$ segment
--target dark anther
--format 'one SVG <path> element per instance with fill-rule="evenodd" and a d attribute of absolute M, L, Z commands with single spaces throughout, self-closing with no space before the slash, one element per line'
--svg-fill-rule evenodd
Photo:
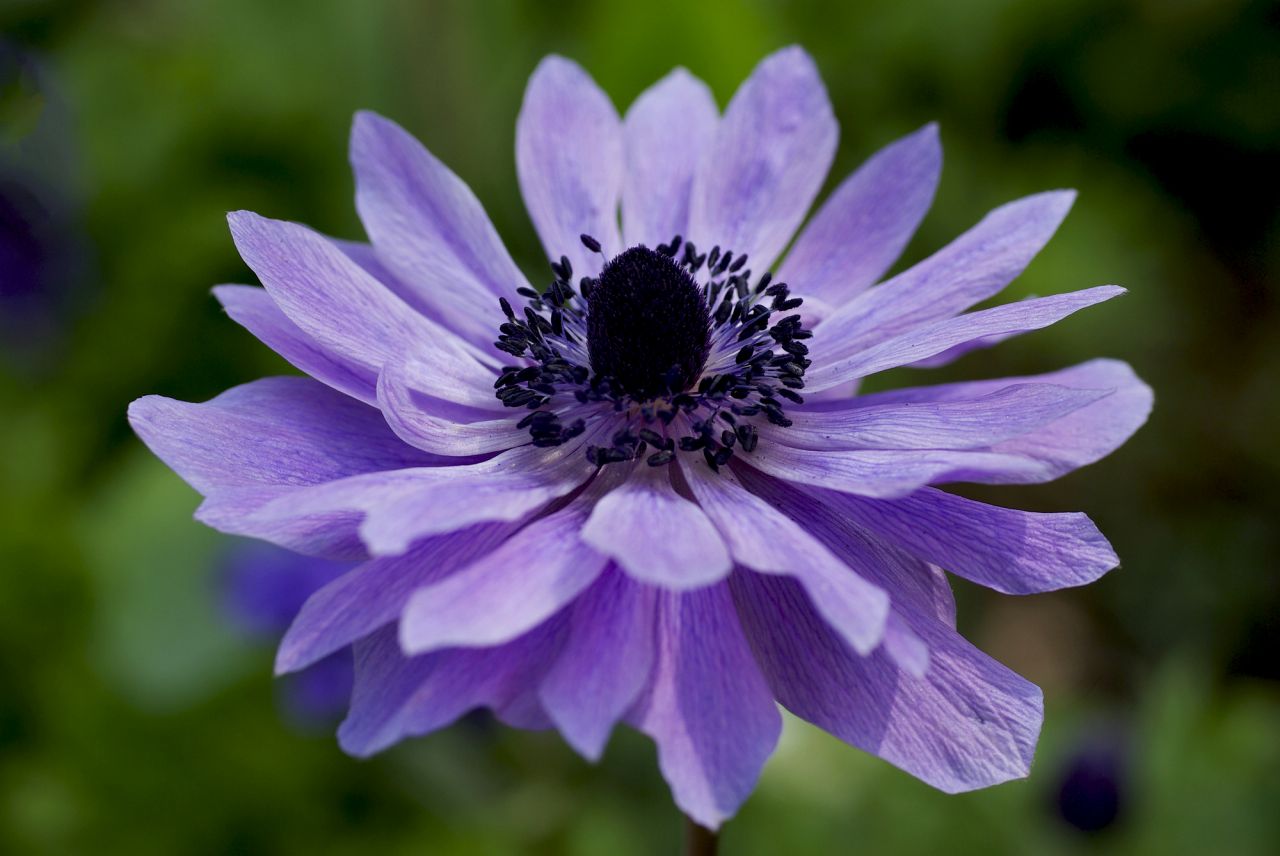
<path fill-rule="evenodd" d="M 581 234 L 580 239 L 583 245 L 592 253 L 599 253 L 601 250 L 601 244 L 594 238 L 587 234 Z"/>

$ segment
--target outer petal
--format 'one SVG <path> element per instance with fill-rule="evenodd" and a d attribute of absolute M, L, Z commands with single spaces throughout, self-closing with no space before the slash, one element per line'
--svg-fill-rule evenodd
<path fill-rule="evenodd" d="M 280 310 L 264 288 L 238 285 L 222 285 L 214 288 L 213 292 L 230 317 L 298 369 L 333 388 L 376 407 L 376 376 L 366 369 L 335 357 L 308 337 Z"/>
<path fill-rule="evenodd" d="M 838 308 L 881 278 L 900 255 L 932 203 L 941 172 L 942 155 L 937 126 L 932 123 L 880 150 L 839 186 L 801 233 L 779 270 L 778 280 L 791 283 L 798 293 Z"/>
<path fill-rule="evenodd" d="M 277 674 L 299 670 L 397 620 L 413 592 L 424 586 L 447 577 L 494 549 L 515 530 L 515 524 L 488 523 L 430 538 L 417 544 L 403 556 L 374 559 L 359 566 L 316 592 L 306 601 L 281 642 L 275 665 Z"/>
<path fill-rule="evenodd" d="M 977 650 L 940 623 L 925 623 L 920 630 L 932 656 L 926 676 L 917 679 L 895 667 L 884 653 L 862 658 L 849 649 L 822 621 L 795 582 L 777 577 L 738 575 L 730 583 L 748 638 L 776 698 L 795 714 L 946 792 L 968 791 L 1027 775 L 1044 713 L 1040 690 Z"/>
<path fill-rule="evenodd" d="M 339 743 L 346 752 L 361 757 L 371 755 L 407 737 L 423 735 L 453 722 L 467 711 L 484 706 L 519 724 L 536 724 L 538 717 L 525 706 L 558 648 L 566 623 L 558 618 L 505 645 L 489 648 L 453 649 L 407 658 L 400 650 L 394 627 L 385 628 L 355 645 L 356 676 L 349 715 L 338 731 Z"/>
<path fill-rule="evenodd" d="M 889 598 L 885 591 L 865 580 L 804 531 L 796 522 L 741 486 L 734 475 L 726 469 L 714 475 L 699 464 L 689 465 L 682 461 L 682 469 L 699 504 L 720 530 L 736 562 L 761 572 L 788 575 L 798 580 L 818 606 L 825 620 L 859 653 L 868 654 L 882 639 L 889 610 Z"/>
<path fill-rule="evenodd" d="M 636 580 L 668 588 L 685 589 L 708 585 L 724 578 L 732 568 L 729 553 L 715 527 L 698 506 L 676 493 L 664 468 L 642 467 L 636 469 L 629 480 L 599 501 L 582 531 L 582 538 L 597 550 L 613 558 Z"/>
<path fill-rule="evenodd" d="M 373 555 L 401 555 L 417 539 L 449 532 L 483 521 L 514 521 L 556 497 L 567 494 L 590 477 L 592 470 L 578 447 L 564 446 L 549 450 L 522 447 L 479 463 L 430 469 L 420 468 L 358 476 L 297 490 L 284 501 L 268 502 L 250 518 L 258 526 L 280 526 L 297 519 L 329 515 L 356 515 L 361 521 L 358 533 Z"/>
<path fill-rule="evenodd" d="M 927 488 L 897 501 L 869 501 L 850 495 L 821 490 L 810 491 L 814 499 L 832 507 L 836 513 L 905 550 L 972 581 L 1008 594 L 1027 594 L 1089 583 L 1117 565 L 1118 559 L 1104 536 L 1083 513 L 1035 513 L 996 507 Z"/>
<path fill-rule="evenodd" d="M 1039 462 L 1011 454 L 966 450 L 861 450 L 824 452 L 786 447 L 785 429 L 777 430 L 770 427 L 760 432 L 761 444 L 750 457 L 750 466 L 784 480 L 877 498 L 895 498 L 904 496 L 928 484 L 968 481 L 979 483 L 1002 483 L 1032 481 L 1043 478 L 1046 468 Z"/>
<path fill-rule="evenodd" d="M 399 125 L 370 112 L 357 113 L 351 133 L 351 160 L 357 183 L 356 206 L 381 261 L 397 279 L 409 286 L 417 303 L 472 342 L 487 348 L 495 337 L 497 296 L 514 297 L 516 288 L 527 285 L 474 194 L 468 186 Z"/>
<path fill-rule="evenodd" d="M 569 603 L 598 578 L 609 561 L 581 540 L 579 533 L 592 501 L 583 497 L 563 509 L 532 522 L 496 549 L 448 578 L 418 590 L 409 600 L 400 625 L 401 648 L 408 654 L 418 654 L 452 646 L 479 647 L 505 643 L 539 625 Z"/>
<path fill-rule="evenodd" d="M 573 603 L 563 647 L 539 688 L 539 701 L 570 744 L 591 761 L 599 758 L 614 724 L 622 718 L 648 683 L 654 660 L 656 589 L 636 583 L 614 567 L 609 569 Z"/>
<path fill-rule="evenodd" d="M 602 260 L 583 246 L 579 236 L 586 232 L 601 242 L 605 254 L 612 257 L 622 249 L 617 222 L 617 210 L 624 172 L 624 150 L 621 123 L 610 100 L 581 67 L 563 57 L 547 56 L 531 76 L 517 123 L 516 158 L 518 176 L 525 203 L 548 256 L 554 259 L 566 254 L 579 275 L 599 272 Z"/>
<path fill-rule="evenodd" d="M 1075 292 L 1021 301 L 942 320 L 889 339 L 876 346 L 835 359 L 819 358 L 817 341 L 824 341 L 822 353 L 829 354 L 846 350 L 845 344 L 855 341 L 830 321 L 822 325 L 822 336 L 815 336 L 814 364 L 805 377 L 807 388 L 817 391 L 884 370 L 922 360 L 969 341 L 997 335 L 1044 328 L 1083 308 L 1123 294 L 1125 290 L 1117 286 L 1101 286 Z"/>
<path fill-rule="evenodd" d="M 397 361 L 389 362 L 380 375 L 377 390 L 379 403 L 390 427 L 406 443 L 434 454 L 460 457 L 487 454 L 526 445 L 530 439 L 527 430 L 516 427 L 519 421 L 514 416 L 476 409 L 429 396 L 413 388 L 410 384 L 430 374 L 429 369 Z"/>
<path fill-rule="evenodd" d="M 658 656 L 650 689 L 631 717 L 633 724 L 657 742 L 660 767 L 681 810 L 700 824 L 713 829 L 733 814 L 753 789 L 765 762 L 774 749 L 781 729 L 781 718 L 743 636 L 726 584 L 689 592 L 663 592 L 659 601 L 657 638 Z"/>
<path fill-rule="evenodd" d="M 796 409 L 788 414 L 794 424 L 785 430 L 785 442 L 792 447 L 822 450 L 862 449 L 972 449 L 986 447 L 1024 435 L 1110 395 L 1111 389 L 1092 390 L 1047 384 L 1013 384 L 970 399 L 952 399 L 944 402 L 865 405 L 857 399 L 844 402 L 842 407 L 828 405 L 819 410 Z"/>
<path fill-rule="evenodd" d="M 1102 458 L 1123 444 L 1148 418 L 1153 402 L 1153 390 L 1138 378 L 1125 362 L 1107 359 L 1098 359 L 1059 371 L 1031 377 L 1002 379 L 903 389 L 864 396 L 861 400 L 870 406 L 907 403 L 926 404 L 965 399 L 988 394 L 1010 383 L 1026 382 L 1045 383 L 1080 389 L 1114 389 L 1112 394 L 1035 430 L 993 446 L 992 451 L 1037 461 L 1041 466 L 1039 474 L 1026 480 L 1041 481 L 1053 478 Z"/>
<path fill-rule="evenodd" d="M 622 212 L 625 242 L 629 246 L 644 244 L 651 247 L 669 241 L 674 235 L 688 235 L 690 199 L 695 172 L 704 151 L 713 139 L 719 116 L 714 98 L 706 85 L 683 68 L 678 68 L 640 95 L 628 110 L 624 124 L 626 167 L 622 200 Z"/>
<path fill-rule="evenodd" d="M 993 210 L 983 221 L 932 256 L 841 308 L 826 320 L 839 335 L 815 338 L 815 353 L 827 355 L 865 349 L 927 324 L 948 318 L 997 293 L 1017 277 L 1058 228 L 1076 196 L 1073 191 L 1055 191 L 1028 197 Z"/>
<path fill-rule="evenodd" d="M 150 395 L 130 405 L 129 423 L 153 452 L 207 498 L 199 517 L 225 531 L 262 537 L 299 551 L 347 558 L 360 555 L 348 538 L 353 528 L 332 516 L 296 516 L 292 527 L 260 531 L 247 523 L 262 504 L 315 485 L 360 474 L 410 467 L 432 467 L 442 460 L 405 445 L 388 430 L 379 413 L 309 378 L 282 377 L 259 380 L 230 390 L 208 402 L 198 405 Z"/>
<path fill-rule="evenodd" d="M 817 194 L 832 162 L 839 131 L 824 87 L 811 58 L 799 47 L 788 47 L 764 59 L 730 101 L 710 147 L 706 150 L 694 184 L 690 237 L 706 250 L 717 244 L 736 253 L 749 253 L 756 268 L 767 268 L 790 240 Z"/>

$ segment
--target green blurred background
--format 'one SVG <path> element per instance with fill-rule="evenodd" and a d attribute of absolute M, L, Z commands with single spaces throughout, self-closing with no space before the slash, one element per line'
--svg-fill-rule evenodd
<path fill-rule="evenodd" d="M 947 161 L 937 202 L 903 262 L 924 257 L 1000 203 L 1044 188 L 1076 186 L 1081 198 L 1057 237 L 1002 299 L 1120 282 L 1130 296 L 931 374 L 897 373 L 889 384 L 1044 371 L 1102 354 L 1130 360 L 1158 393 L 1151 423 L 1112 458 L 1048 486 L 981 491 L 983 498 L 1039 510 L 1087 510 L 1114 542 L 1124 565 L 1089 589 L 1014 599 L 958 585 L 963 631 L 1047 690 L 1047 725 L 1031 779 L 964 796 L 949 797 L 794 721 L 755 794 L 724 833 L 724 853 L 1280 853 L 1280 383 L 1280 159 L 1280 6 L 1243 0 L 924 0 L 920 2 L 365 2 L 334 0 L 0 0 L 0 224 L 9 243 L 0 301 L 0 853 L 221 854 L 674 853 L 681 832 L 648 742 L 619 732 L 600 766 L 585 764 L 553 735 L 512 732 L 475 720 L 361 763 L 341 755 L 328 728 L 304 727 L 282 712 L 269 642 L 249 638 L 223 614 L 219 579 L 230 545 L 189 519 L 198 497 L 144 450 L 123 421 L 127 401 L 150 392 L 197 400 L 285 366 L 223 315 L 208 292 L 218 282 L 251 281 L 227 236 L 223 213 L 239 207 L 306 222 L 334 235 L 359 237 L 344 146 L 352 111 L 369 107 L 399 120 L 469 182 L 526 271 L 545 270 L 514 179 L 513 127 L 525 80 L 541 56 L 557 51 L 584 63 L 621 108 L 676 63 L 707 79 L 722 104 L 764 53 L 796 41 L 814 53 L 843 127 L 830 187 L 878 147 L 932 119 L 940 120 Z M 1114 821 L 1071 825 L 1060 792 L 1083 768 L 1117 793 Z"/>

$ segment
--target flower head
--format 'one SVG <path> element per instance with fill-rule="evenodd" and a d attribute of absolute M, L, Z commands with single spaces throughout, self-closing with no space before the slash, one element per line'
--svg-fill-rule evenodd
<path fill-rule="evenodd" d="M 720 114 L 706 86 L 679 69 L 642 95 L 623 119 L 580 67 L 552 56 L 533 73 L 518 122 L 516 154 L 521 191 L 552 264 L 552 282 L 535 290 L 518 270 L 468 187 L 399 127 L 373 114 L 358 114 L 351 139 L 359 211 L 372 243 L 350 244 L 241 211 L 230 216 L 234 241 L 265 287 L 221 286 L 215 292 L 233 318 L 310 376 L 259 380 L 197 405 L 148 396 L 130 408 L 136 432 L 206 498 L 196 516 L 219 529 L 362 564 L 311 596 L 284 637 L 276 665 L 287 673 L 354 643 L 357 681 L 340 743 L 359 756 L 440 727 L 481 705 L 517 728 L 555 727 L 585 756 L 597 758 L 618 721 L 651 735 L 677 804 L 702 825 L 716 826 L 748 796 L 781 730 L 777 704 L 945 791 L 969 790 L 1026 774 L 1041 722 L 1041 692 L 958 636 L 945 570 L 1004 592 L 1025 593 L 1089 582 L 1117 563 L 1109 544 L 1083 514 L 1030 514 L 966 500 L 935 488 L 945 482 L 1024 483 L 1048 480 L 1111 452 L 1146 419 L 1152 395 L 1124 364 L 1101 359 L 1047 375 L 850 395 L 859 379 L 891 367 L 937 365 L 1121 293 L 1108 286 L 966 312 L 1010 283 L 1057 228 L 1073 195 L 1046 193 L 1003 206 L 933 257 L 878 285 L 929 207 L 941 167 L 937 130 L 930 125 L 880 151 L 833 192 L 776 265 L 816 197 L 836 148 L 837 124 L 810 57 L 793 47 L 766 58 Z"/>

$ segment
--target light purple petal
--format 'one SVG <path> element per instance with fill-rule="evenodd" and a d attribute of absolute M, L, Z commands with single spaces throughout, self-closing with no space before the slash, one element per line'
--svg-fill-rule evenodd
<path fill-rule="evenodd" d="M 628 711 L 648 682 L 654 661 L 656 589 L 635 582 L 612 566 L 573 604 L 562 649 L 543 680 L 539 692 L 541 703 L 567 741 L 588 759 L 598 760 L 615 723 Z"/>
<path fill-rule="evenodd" d="M 780 734 L 781 718 L 745 640 L 727 586 L 722 584 L 690 592 L 663 592 L 658 603 L 657 654 L 651 687 L 629 718 L 634 725 L 657 742 L 660 769 L 671 788 L 677 807 L 704 827 L 714 829 L 734 813 L 751 792 Z"/>
<path fill-rule="evenodd" d="M 504 406 L 495 394 L 496 372 L 469 353 L 426 346 L 389 360 L 383 367 L 380 377 L 382 384 L 392 383 L 400 389 L 400 395 L 421 395 L 488 413 L 488 418 L 497 418 L 500 414 L 511 418 L 516 411 Z M 518 416 L 510 419 L 518 422 Z"/>
<path fill-rule="evenodd" d="M 704 252 L 714 245 L 751 256 L 753 267 L 764 270 L 777 258 L 800 224 L 818 192 L 830 166 L 838 139 L 838 128 L 823 84 L 811 58 L 802 48 L 790 46 L 764 59 L 733 96 L 717 129 L 715 139 L 704 154 L 694 185 L 689 235 Z"/>
<path fill-rule="evenodd" d="M 903 251 L 932 202 L 941 173 L 942 155 L 937 126 L 932 123 L 880 150 L 837 188 L 798 237 L 779 270 L 778 279 L 787 283 L 810 304 L 815 298 L 837 309 L 881 278 Z"/>
<path fill-rule="evenodd" d="M 877 498 L 895 498 L 904 496 L 926 485 L 951 482 L 1002 483 L 1032 481 L 1042 477 L 1045 471 L 1043 464 L 1019 455 L 969 450 L 881 450 L 819 451 L 792 448 L 785 445 L 785 430 L 764 425 L 760 431 L 760 445 L 750 457 L 751 466 L 782 479 Z"/>
<path fill-rule="evenodd" d="M 844 494 L 818 491 L 813 495 L 858 525 L 905 550 L 981 585 L 1013 595 L 1039 592 L 1089 583 L 1117 565 L 1118 559 L 1104 536 L 1083 513 L 1035 513 L 992 506 L 932 489 L 924 489 L 900 500 L 870 501 Z"/>
<path fill-rule="evenodd" d="M 914 329 L 950 317 L 995 294 L 1016 278 L 1054 233 L 1074 201 L 1074 191 L 1045 192 L 994 209 L 981 222 L 934 255 L 874 289 L 867 291 L 822 322 L 822 335 L 815 339 L 814 354 L 827 358 L 862 351 Z"/>
<path fill-rule="evenodd" d="M 517 427 L 518 418 L 512 415 L 477 409 L 432 397 L 417 390 L 412 385 L 431 373 L 428 366 L 396 360 L 388 363 L 379 376 L 377 390 L 379 404 L 391 429 L 406 443 L 434 454 L 463 457 L 499 452 L 529 443 L 529 431 Z"/>
<path fill-rule="evenodd" d="M 405 555 L 371 560 L 350 571 L 313 594 L 305 603 L 280 643 L 275 666 L 277 674 L 299 670 L 397 620 L 412 593 L 421 587 L 445 578 L 491 551 L 514 531 L 515 524 L 490 524 L 479 525 L 427 539 L 418 543 Z"/>
<path fill-rule="evenodd" d="M 406 654 L 418 654 L 453 646 L 482 647 L 505 643 L 540 624 L 568 604 L 599 577 L 609 560 L 581 541 L 579 532 L 588 512 L 590 500 L 584 497 L 549 515 L 533 521 L 497 548 L 449 577 L 417 590 L 411 597 L 400 622 L 400 645 Z"/>
<path fill-rule="evenodd" d="M 1114 389 L 1112 394 L 1035 430 L 992 446 L 992 452 L 1018 456 L 1039 462 L 1041 470 L 1028 472 L 1019 481 L 1044 481 L 1099 460 L 1123 444 L 1148 418 L 1153 402 L 1152 389 L 1138 378 L 1125 362 L 1107 359 L 1097 359 L 1062 370 L 1041 375 L 900 389 L 865 396 L 860 400 L 870 406 L 907 403 L 932 404 L 986 395 L 1011 383 L 1044 383 L 1080 389 Z"/>
<path fill-rule="evenodd" d="M 519 182 L 525 203 L 548 256 L 553 260 L 567 255 L 577 276 L 599 273 L 602 263 L 599 255 L 588 252 L 579 239 L 586 232 L 601 242 L 605 254 L 612 257 L 622 249 L 617 219 L 625 162 L 622 125 L 609 98 L 580 66 L 560 56 L 545 57 L 531 76 L 517 122 L 516 159 Z"/>
<path fill-rule="evenodd" d="M 806 388 L 817 391 L 890 368 L 909 364 L 937 354 L 962 343 L 990 336 L 1044 328 L 1082 309 L 1125 293 L 1125 289 L 1115 286 L 1100 286 L 1075 292 L 1021 301 L 942 320 L 897 336 L 869 349 L 830 361 L 821 361 L 815 356 L 813 367 L 805 374 Z M 837 342 L 824 345 L 828 354 L 843 347 Z M 825 322 L 820 330 L 842 335 L 834 326 L 829 331 Z M 822 336 L 815 335 L 815 354 Z"/>
<path fill-rule="evenodd" d="M 357 113 L 351 133 L 351 160 L 357 183 L 356 206 L 380 260 L 398 280 L 412 288 L 417 302 L 429 307 L 428 312 L 473 343 L 488 348 L 495 336 L 495 317 L 498 295 L 514 299 L 516 288 L 529 285 L 506 250 L 478 200 L 466 184 L 399 125 L 372 112 Z"/>
<path fill-rule="evenodd" d="M 597 550 L 615 559 L 626 572 L 639 581 L 670 589 L 686 589 L 709 585 L 727 576 L 731 568 L 730 555 L 716 528 L 698 506 L 678 494 L 672 486 L 665 468 L 640 465 L 622 486 L 613 490 L 597 503 L 582 532 L 583 539 Z"/>
<path fill-rule="evenodd" d="M 1028 775 L 1043 715 L 1043 701 L 1039 689 L 993 660 L 940 623 L 923 623 L 918 631 L 930 651 L 929 669 L 923 678 L 911 677 L 879 652 L 867 658 L 855 654 L 825 625 L 796 583 L 783 578 L 741 574 L 729 581 L 748 639 L 775 696 L 787 709 L 851 744 L 884 759 L 945 792 L 964 792 Z"/>
<path fill-rule="evenodd" d="M 786 445 L 817 450 L 878 449 L 973 449 L 987 447 L 1031 432 L 1112 394 L 1112 389 L 1093 390 L 1046 384 L 1011 384 L 1003 388 L 968 399 L 951 399 L 943 402 L 867 405 L 857 398 L 846 402 L 842 408 L 826 404 L 820 409 L 797 408 L 787 412 L 794 424 L 785 430 Z"/>
<path fill-rule="evenodd" d="M 579 447 L 568 444 L 554 449 L 517 448 L 486 461 L 460 466 L 409 469 L 349 478 L 297 490 L 284 501 L 267 503 L 252 516 L 260 526 L 282 525 L 299 518 L 340 514 L 359 514 L 362 518 L 358 532 L 372 555 L 401 555 L 415 540 L 460 529 L 482 521 L 513 521 L 551 500 L 568 493 L 588 479 L 594 469 L 586 460 Z"/>
<path fill-rule="evenodd" d="M 670 241 L 674 235 L 688 235 L 690 202 L 694 176 L 703 152 L 713 139 L 719 116 L 714 98 L 706 85 L 683 68 L 677 68 L 639 96 L 627 112 L 624 123 L 626 167 L 622 199 L 622 214 L 625 242 L 629 246 L 644 244 L 651 247 Z"/>
<path fill-rule="evenodd" d="M 213 292 L 230 317 L 291 364 L 312 377 L 340 391 L 376 407 L 376 375 L 360 366 L 336 357 L 316 344 L 283 313 L 264 288 L 238 285 L 222 285 L 214 288 Z"/>
<path fill-rule="evenodd" d="M 757 496 L 745 490 L 728 469 L 714 475 L 701 463 L 688 464 L 682 460 L 682 470 L 696 499 L 720 531 L 735 562 L 760 572 L 792 576 L 799 581 L 819 608 L 824 618 L 851 645 L 864 655 L 881 643 L 889 610 L 889 597 L 882 589 L 870 583 L 842 562 L 791 519 Z"/>
<path fill-rule="evenodd" d="M 450 649 L 408 658 L 400 650 L 395 627 L 387 627 L 354 645 L 356 675 L 349 715 L 338 731 L 339 742 L 344 751 L 359 757 L 369 756 L 407 737 L 419 736 L 448 725 L 467 712 L 478 707 L 490 707 L 511 723 L 540 726 L 544 718 L 536 711 L 526 706 L 559 646 L 566 623 L 558 617 L 506 645 L 489 648 Z"/>

